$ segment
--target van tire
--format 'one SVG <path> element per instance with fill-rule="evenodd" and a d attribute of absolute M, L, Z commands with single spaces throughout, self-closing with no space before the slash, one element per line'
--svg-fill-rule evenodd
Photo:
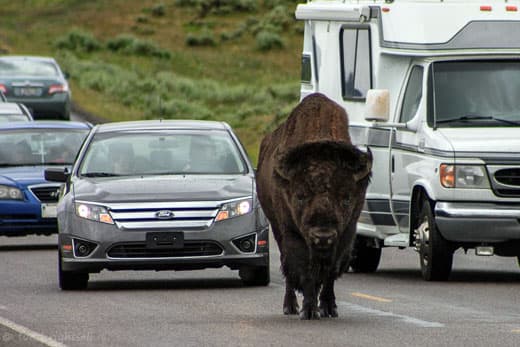
<path fill-rule="evenodd" d="M 376 271 L 379 265 L 382 251 L 381 247 L 372 247 L 367 244 L 366 239 L 357 237 L 355 242 L 354 247 L 352 254 L 352 258 L 350 262 L 350 267 L 354 273 L 372 273 Z"/>
<path fill-rule="evenodd" d="M 428 199 L 424 199 L 421 210 L 416 223 L 416 228 L 414 232 L 415 236 L 416 248 L 419 251 L 421 271 L 423 279 L 427 281 L 444 281 L 448 280 L 452 269 L 454 249 L 450 243 L 442 237 L 436 225 L 433 215 L 433 203 Z"/>

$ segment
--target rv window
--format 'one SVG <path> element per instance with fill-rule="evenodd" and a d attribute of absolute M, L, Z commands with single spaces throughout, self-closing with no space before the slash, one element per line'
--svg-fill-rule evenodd
<path fill-rule="evenodd" d="M 306 54 L 304 54 L 303 56 L 302 54 L 301 73 L 301 81 L 304 83 L 311 83 L 311 56 Z"/>
<path fill-rule="evenodd" d="M 343 97 L 347 99 L 355 99 L 364 100 L 367 91 L 372 87 L 371 73 L 370 33 L 368 28 L 363 28 L 357 27 L 355 28 L 344 28 L 340 33 L 341 41 L 342 79 Z"/>
<path fill-rule="evenodd" d="M 405 123 L 412 119 L 415 115 L 419 106 L 420 101 L 422 97 L 423 66 L 414 66 L 411 71 L 407 85 L 406 90 L 404 97 L 400 117 L 400 122 Z"/>

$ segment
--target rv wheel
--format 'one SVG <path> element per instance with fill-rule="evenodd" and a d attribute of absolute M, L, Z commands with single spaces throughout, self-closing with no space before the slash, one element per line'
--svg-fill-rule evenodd
<path fill-rule="evenodd" d="M 444 239 L 438 230 L 434 219 L 432 205 L 428 199 L 425 199 L 416 225 L 415 234 L 415 243 L 416 249 L 419 253 L 421 270 L 423 279 L 429 281 L 443 281 L 447 280 L 451 272 L 453 260 L 453 249 L 449 242 Z"/>

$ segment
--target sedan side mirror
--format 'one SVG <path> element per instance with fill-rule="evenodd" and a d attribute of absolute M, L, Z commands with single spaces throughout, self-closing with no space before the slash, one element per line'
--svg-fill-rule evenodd
<path fill-rule="evenodd" d="M 65 183 L 70 175 L 68 168 L 62 167 L 58 168 L 49 168 L 45 169 L 44 174 L 44 176 L 47 181 L 51 181 Z"/>

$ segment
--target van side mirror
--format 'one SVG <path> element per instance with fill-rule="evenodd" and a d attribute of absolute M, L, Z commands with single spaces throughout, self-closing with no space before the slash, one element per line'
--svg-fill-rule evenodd
<path fill-rule="evenodd" d="M 389 101 L 390 103 L 389 91 L 386 89 L 371 89 L 367 91 L 365 106 L 365 113 L 364 118 L 368 121 L 387 122 L 389 118 Z"/>

